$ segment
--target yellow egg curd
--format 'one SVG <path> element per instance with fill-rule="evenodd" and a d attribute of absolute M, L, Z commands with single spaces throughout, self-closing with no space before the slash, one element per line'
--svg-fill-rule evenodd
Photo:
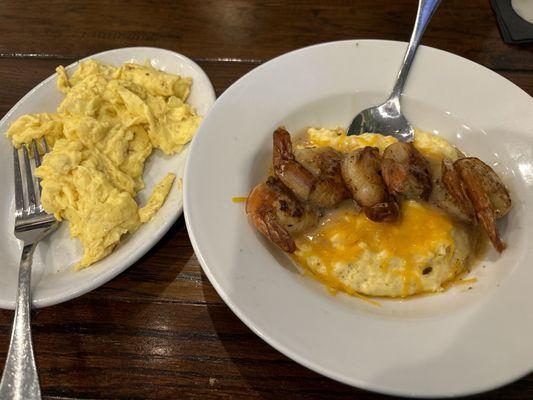
<path fill-rule="evenodd" d="M 200 121 L 194 109 L 185 102 L 192 83 L 191 79 L 163 72 L 146 65 L 126 64 L 120 67 L 103 64 L 92 59 L 80 63 L 70 78 L 62 66 L 57 68 L 57 88 L 66 95 L 55 113 L 25 115 L 13 122 L 6 134 L 16 148 L 43 137 L 51 150 L 35 173 L 41 180 L 42 194 L 41 198 L 44 209 L 59 220 L 68 219 L 71 235 L 78 238 L 83 246 L 83 255 L 75 268 L 84 268 L 108 255 L 126 234 L 135 232 L 141 224 L 150 220 L 163 204 L 176 177 L 171 172 L 154 188 L 146 205 L 140 208 L 135 199 L 136 194 L 144 187 L 143 174 L 145 162 L 155 148 L 169 155 L 179 152 L 192 138 Z"/>

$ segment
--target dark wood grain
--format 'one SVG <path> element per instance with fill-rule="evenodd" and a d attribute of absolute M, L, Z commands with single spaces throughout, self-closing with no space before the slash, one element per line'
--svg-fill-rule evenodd
<path fill-rule="evenodd" d="M 2 96 L 0 96 L 0 115 L 4 115 L 22 96 L 34 86 L 52 74 L 58 65 L 68 65 L 75 59 L 65 59 L 61 60 L 53 59 L 0 58 L 0 82 L 2 82 Z M 228 62 L 197 60 L 199 64 L 206 72 L 214 85 L 217 96 L 243 75 L 259 65 L 255 63 L 237 62 Z M 496 71 L 501 75 L 511 81 L 531 95 L 533 95 L 533 62 L 532 65 L 532 72 L 522 71 Z"/>
<path fill-rule="evenodd" d="M 106 285 L 78 299 L 34 313 L 34 339 L 44 399 L 363 399 L 380 400 L 388 397 L 352 388 L 325 378 L 293 362 L 266 344 L 241 323 L 222 301 L 202 272 L 188 238 L 184 221 L 181 217 L 159 243 L 137 263 Z M 117 47 L 147 45 L 173 49 L 193 57 L 206 70 L 219 94 L 241 76 L 264 61 L 295 48 L 326 41 L 356 38 L 408 39 L 415 10 L 415 0 L 305 1 L 240 1 L 234 0 L 106 2 L 102 1 L 76 2 L 60 0 L 49 2 L 3 2 L 0 11 L 2 38 L 0 42 L 0 115 L 4 114 L 34 85 L 51 74 L 57 64 L 65 64 L 98 51 Z M 424 43 L 462 55 L 495 70 L 531 95 L 533 91 L 533 47 L 507 45 L 502 42 L 489 2 L 484 0 L 448 0 L 443 2 L 424 38 Z M 533 374 L 511 385 L 473 398 L 514 400 L 533 398 Z M 0 310 L 0 367 L 4 362 L 8 345 L 12 312 Z"/>
<path fill-rule="evenodd" d="M 374 38 L 408 41 L 416 9 L 416 2 L 412 0 L 306 1 L 187 0 L 173 1 L 106 1 L 72 2 L 57 0 L 44 3 L 35 1 L 11 2 L 0 9 L 0 20 L 3 29 L 0 52 L 7 56 L 14 55 L 77 58 L 110 48 L 147 45 L 168 48 L 196 58 L 247 59 L 263 61 L 293 49 L 326 41 L 360 38 Z M 507 45 L 502 41 L 488 0 L 448 0 L 443 2 L 425 34 L 423 43 L 464 56 L 493 69 L 529 70 L 533 61 L 532 47 Z"/>

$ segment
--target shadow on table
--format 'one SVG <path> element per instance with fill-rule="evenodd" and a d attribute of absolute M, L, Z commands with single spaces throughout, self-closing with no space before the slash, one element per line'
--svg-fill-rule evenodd
<path fill-rule="evenodd" d="M 165 293 L 168 287 L 174 284 L 176 279 L 180 274 L 194 252 L 189 244 L 184 218 L 181 216 L 155 246 L 151 248 L 148 252 L 124 272 L 102 287 L 102 291 L 110 291 L 115 292 L 119 291 L 128 292 L 136 297 L 139 296 L 152 299 L 158 298 Z"/>

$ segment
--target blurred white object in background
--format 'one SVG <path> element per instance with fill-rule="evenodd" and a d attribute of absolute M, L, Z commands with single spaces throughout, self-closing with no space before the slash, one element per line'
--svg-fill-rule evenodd
<path fill-rule="evenodd" d="M 512 0 L 511 3 L 513 8 L 518 15 L 522 18 L 530 23 L 533 23 L 533 0 Z"/>

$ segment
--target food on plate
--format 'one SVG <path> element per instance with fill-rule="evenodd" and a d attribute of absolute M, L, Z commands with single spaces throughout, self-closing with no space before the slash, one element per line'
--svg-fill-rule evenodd
<path fill-rule="evenodd" d="M 495 172 L 479 159 L 465 156 L 445 140 L 429 133 L 417 131 L 413 143 L 397 142 L 395 138 L 374 134 L 349 136 L 340 128 L 332 130 L 310 128 L 302 138 L 294 141 L 284 128 L 278 128 L 273 135 L 273 166 L 268 180 L 253 188 L 247 200 L 246 210 L 253 225 L 266 237 L 292 257 L 294 261 L 308 273 L 332 288 L 351 294 L 362 294 L 374 296 L 401 297 L 442 290 L 444 284 L 469 270 L 483 242 L 483 231 L 498 251 L 504 251 L 505 245 L 501 240 L 496 221 L 510 211 L 511 203 L 510 194 Z"/>
<path fill-rule="evenodd" d="M 496 219 L 508 213 L 511 205 L 511 200 L 508 191 L 493 170 L 487 165 L 475 157 L 461 158 L 453 163 L 453 168 L 457 170 L 466 190 L 467 195 L 471 202 L 478 220 L 484 229 L 495 248 L 501 253 L 507 245 L 501 241 L 496 223 Z"/>
<path fill-rule="evenodd" d="M 327 213 L 316 228 L 296 238 L 297 249 L 294 253 L 294 258 L 297 263 L 332 288 L 353 294 L 354 292 L 376 296 L 404 297 L 418 293 L 438 291 L 444 283 L 450 280 L 469 267 L 471 253 L 475 251 L 477 236 L 468 227 L 456 224 L 444 214 L 428 205 L 412 200 L 404 200 L 401 204 L 401 217 L 395 222 L 376 222 L 349 206 Z"/>
<path fill-rule="evenodd" d="M 175 178 L 175 174 L 171 173 L 167 173 L 167 174 L 164 178 L 160 180 L 152 190 L 152 192 L 146 204 L 138 210 L 139 214 L 139 219 L 141 223 L 145 223 L 151 220 L 157 211 L 159 210 L 166 199 L 169 193 Z"/>
<path fill-rule="evenodd" d="M 402 195 L 408 198 L 427 201 L 432 189 L 432 184 L 428 164 L 421 154 L 411 142 L 397 142 L 388 146 L 383 153 L 381 164 L 381 170 L 384 180 L 389 192 L 393 195 Z"/>
<path fill-rule="evenodd" d="M 333 207 L 346 198 L 348 194 L 340 173 L 340 167 L 341 155 L 330 147 L 302 148 L 293 153 L 290 134 L 285 129 L 277 129 L 273 135 L 273 167 L 275 174 L 283 184 L 297 196 L 299 200 L 323 207 Z"/>
<path fill-rule="evenodd" d="M 287 188 L 278 177 L 269 177 L 266 182 L 258 185 L 252 190 L 247 199 L 246 206 L 246 211 L 252 221 L 257 229 L 283 250 L 290 253 L 296 251 L 296 246 L 292 235 L 295 235 L 306 231 L 318 223 L 318 214 L 307 204 L 301 202 L 292 191 Z"/>
<path fill-rule="evenodd" d="M 137 193 L 144 188 L 143 174 L 145 162 L 155 148 L 169 155 L 180 152 L 193 136 L 201 119 L 186 102 L 193 80 L 157 70 L 151 66 L 128 63 L 118 67 L 91 60 L 80 62 L 70 78 L 62 66 L 57 68 L 57 87 L 65 96 L 55 113 L 24 115 L 12 123 L 6 134 L 16 148 L 27 145 L 34 139 L 44 138 L 50 150 L 35 173 L 41 180 L 42 194 L 41 198 L 44 209 L 59 220 L 68 219 L 71 235 L 78 238 L 83 246 L 83 255 L 75 268 L 84 268 L 110 254 L 123 236 L 135 232 L 141 224 L 150 220 L 163 204 L 176 177 L 170 172 L 153 189 L 147 204 L 140 208 L 135 199 Z"/>
<path fill-rule="evenodd" d="M 375 147 L 366 146 L 352 151 L 345 156 L 342 161 L 342 176 L 353 198 L 356 202 L 361 207 L 368 218 L 374 221 L 387 221 L 391 222 L 396 220 L 398 216 L 399 210 L 397 199 L 388 192 L 381 173 L 380 159 L 379 150 Z"/>
<path fill-rule="evenodd" d="M 456 205 L 459 210 L 456 214 L 463 221 L 471 223 L 475 221 L 475 212 L 471 201 L 466 192 L 465 185 L 454 165 L 454 163 L 449 159 L 443 159 L 441 169 L 441 181 L 444 186 L 441 190 L 446 192 L 451 201 Z"/>

